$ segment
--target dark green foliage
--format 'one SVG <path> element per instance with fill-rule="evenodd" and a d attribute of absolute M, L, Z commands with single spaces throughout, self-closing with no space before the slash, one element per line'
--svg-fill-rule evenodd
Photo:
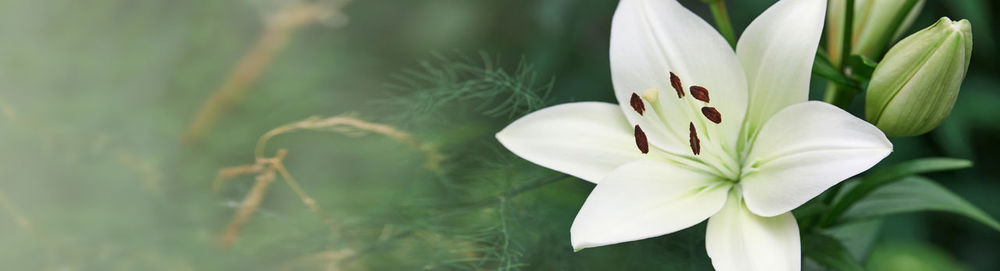
<path fill-rule="evenodd" d="M 852 256 L 847 249 L 842 245 L 840 241 L 832 237 L 817 233 L 806 235 L 802 237 L 802 251 L 804 256 L 832 270 L 855 271 L 864 270 Z"/>
<path fill-rule="evenodd" d="M 892 183 L 875 190 L 867 199 L 858 202 L 844 216 L 844 220 L 858 220 L 878 218 L 888 215 L 917 211 L 945 211 L 967 216 L 1000 232 L 1000 224 L 983 211 L 930 180 L 925 178 L 917 177 L 908 177 L 896 183 Z"/>
<path fill-rule="evenodd" d="M 397 91 L 389 97 L 376 101 L 374 107 L 391 109 L 392 119 L 409 127 L 418 127 L 445 123 L 456 118 L 449 116 L 459 112 L 477 114 L 489 117 L 504 117 L 508 119 L 539 109 L 547 104 L 546 98 L 553 87 L 554 79 L 539 80 L 534 67 L 523 58 L 512 68 L 504 68 L 500 57 L 491 57 L 487 52 L 480 52 L 477 58 L 459 56 L 453 58 L 439 53 L 434 55 L 434 60 L 419 61 L 419 69 L 408 69 L 392 77 L 398 82 L 389 86 Z M 426 123 L 434 120 L 438 123 Z"/>

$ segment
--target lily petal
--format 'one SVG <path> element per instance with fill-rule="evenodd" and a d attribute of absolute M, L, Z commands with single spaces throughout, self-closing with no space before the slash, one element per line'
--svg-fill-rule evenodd
<path fill-rule="evenodd" d="M 738 42 L 737 53 L 745 71 L 749 88 L 749 105 L 743 134 L 745 140 L 750 141 L 764 123 L 774 114 L 787 106 L 808 100 L 811 69 L 821 35 L 825 16 L 826 0 L 782 0 L 771 6 L 752 22 L 746 29 Z"/>
<path fill-rule="evenodd" d="M 763 126 L 747 157 L 741 182 L 747 207 L 756 214 L 769 217 L 788 212 L 821 193 L 838 182 L 868 169 L 892 152 L 892 144 L 879 129 L 841 109 L 823 102 L 811 101 L 790 106 L 776 114 Z"/>
<path fill-rule="evenodd" d="M 636 144 L 631 125 L 625 119 L 617 105 L 597 102 L 581 102 L 553 106 L 532 113 L 517 120 L 496 134 L 496 138 L 511 152 L 533 163 L 595 183 L 604 178 L 609 172 L 626 163 L 644 158 Z"/>
<path fill-rule="evenodd" d="M 689 144 L 689 123 L 694 122 L 702 132 L 708 126 L 714 136 L 713 144 L 734 146 L 746 109 L 747 96 L 745 76 L 740 63 L 734 52 L 721 35 L 710 25 L 674 0 L 622 0 L 614 15 L 611 32 L 610 57 L 611 70 L 616 96 L 630 122 L 641 126 L 650 125 L 660 125 L 656 129 L 670 133 L 666 137 L 669 142 L 654 142 L 667 151 L 691 155 Z M 631 94 L 651 88 L 658 89 L 657 108 L 661 121 L 646 120 L 651 112 L 641 116 L 630 107 Z M 715 107 L 723 118 L 720 124 L 711 123 L 700 110 L 703 106 Z M 707 90 L 708 102 L 696 99 L 689 89 L 693 86 L 700 86 Z M 671 86 L 671 72 L 677 77 L 681 94 Z"/>
<path fill-rule="evenodd" d="M 767 271 L 801 270 L 800 241 L 797 222 L 791 213 L 786 213 L 773 217 L 763 217 L 756 215 L 748 210 L 738 197 L 738 193 L 734 190 L 730 195 L 726 205 L 720 212 L 710 218 L 706 230 L 706 249 L 715 269 L 720 271 L 743 270 Z"/>
<path fill-rule="evenodd" d="M 717 212 L 724 204 L 731 183 L 719 180 L 717 177 L 689 170 L 667 162 L 652 160 L 641 160 L 624 165 L 615 170 L 597 185 L 584 204 L 571 227 L 571 238 L 573 247 L 578 250 L 586 248 L 637 240 L 654 237 L 674 232 L 699 223 Z"/>

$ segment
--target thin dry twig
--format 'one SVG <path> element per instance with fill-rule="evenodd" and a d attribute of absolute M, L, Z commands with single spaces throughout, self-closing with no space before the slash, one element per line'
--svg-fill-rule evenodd
<path fill-rule="evenodd" d="M 308 209 L 331 227 L 335 226 L 334 222 L 328 218 L 313 198 L 304 191 L 284 166 L 283 161 L 287 154 L 287 150 L 281 148 L 274 157 L 266 158 L 258 158 L 255 164 L 226 168 L 220 170 L 213 185 L 214 189 L 218 189 L 224 181 L 244 175 L 255 175 L 255 182 L 240 205 L 239 209 L 229 223 L 218 241 L 226 248 L 235 242 L 242 227 L 259 206 L 269 186 L 274 180 L 276 175 L 280 175 L 285 182 L 289 185 Z"/>
<path fill-rule="evenodd" d="M 186 144 L 195 144 L 208 132 L 218 119 L 242 97 L 246 94 L 249 86 L 253 84 L 270 62 L 274 55 L 284 47 L 292 33 L 297 29 L 321 20 L 344 16 L 340 11 L 347 1 L 342 1 L 307 3 L 299 3 L 290 5 L 269 18 L 263 31 L 258 38 L 255 44 L 241 59 L 238 64 L 213 94 L 204 103 L 196 114 L 181 140 Z"/>
<path fill-rule="evenodd" d="M 332 228 L 336 227 L 335 222 L 325 214 L 313 198 L 309 196 L 287 169 L 283 163 L 288 152 L 284 149 L 279 149 L 274 157 L 265 157 L 263 153 L 268 142 L 277 135 L 303 130 L 330 131 L 351 136 L 358 136 L 368 133 L 383 135 L 405 144 L 423 153 L 425 157 L 425 168 L 437 173 L 441 173 L 441 163 L 444 159 L 444 155 L 438 151 L 432 144 L 421 142 L 410 134 L 389 125 L 363 121 L 348 114 L 326 118 L 312 117 L 305 120 L 277 127 L 267 132 L 260 137 L 255 148 L 255 164 L 224 168 L 219 171 L 213 185 L 213 190 L 219 190 L 225 181 L 247 175 L 256 175 L 256 181 L 251 189 L 244 198 L 240 208 L 231 220 L 219 240 L 224 247 L 230 246 L 237 238 L 240 230 L 260 204 L 269 184 L 278 176 L 293 190 L 307 208 Z"/>
<path fill-rule="evenodd" d="M 350 136 L 358 136 L 368 133 L 383 135 L 393 139 L 421 152 L 425 159 L 424 167 L 435 173 L 441 173 L 443 169 L 441 165 L 446 157 L 438 150 L 434 144 L 422 142 L 410 134 L 389 125 L 360 120 L 351 114 L 347 114 L 325 118 L 313 117 L 297 122 L 278 127 L 267 132 L 259 139 L 255 149 L 255 157 L 262 157 L 268 141 L 275 136 L 300 130 L 331 131 Z"/>
<path fill-rule="evenodd" d="M 221 169 L 219 170 L 215 179 L 212 186 L 213 191 L 217 191 L 221 189 L 222 184 L 226 181 L 242 176 L 247 175 L 256 175 L 264 171 L 266 166 L 265 162 L 261 160 L 257 160 L 254 164 L 230 167 Z"/>
<path fill-rule="evenodd" d="M 234 243 L 242 226 L 248 221 L 250 216 L 259 206 L 270 184 L 274 179 L 275 175 L 272 170 L 271 172 L 266 172 L 256 176 L 254 185 L 245 197 L 240 207 L 221 236 L 219 241 L 225 248 Z"/>
<path fill-rule="evenodd" d="M 238 210 L 222 234 L 219 241 L 225 248 L 234 243 L 242 226 L 246 223 L 262 202 L 264 196 L 269 186 L 274 181 L 275 175 L 276 167 L 286 155 L 288 151 L 279 150 L 275 157 L 266 159 L 258 159 L 254 165 L 231 168 L 220 170 L 219 174 L 217 178 L 217 183 L 226 178 L 236 177 L 243 174 L 256 174 L 254 184 L 243 200 Z"/>

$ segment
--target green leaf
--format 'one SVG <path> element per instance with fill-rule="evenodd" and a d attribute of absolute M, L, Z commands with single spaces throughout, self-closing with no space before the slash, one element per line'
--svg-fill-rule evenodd
<path fill-rule="evenodd" d="M 826 235 L 816 233 L 803 236 L 802 244 L 803 254 L 810 259 L 823 266 L 832 270 L 847 271 L 864 270 L 862 266 L 857 262 L 844 246 L 838 240 Z"/>
<path fill-rule="evenodd" d="M 879 236 L 883 223 L 882 219 L 874 219 L 855 223 L 845 224 L 830 228 L 819 230 L 823 233 L 840 241 L 854 259 L 860 262 L 866 258 L 872 250 Z"/>
<path fill-rule="evenodd" d="M 823 218 L 820 223 L 821 226 L 830 226 L 838 220 L 842 214 L 856 202 L 864 198 L 878 188 L 910 175 L 933 172 L 959 169 L 971 167 L 973 162 L 964 159 L 944 158 L 923 158 L 909 161 L 890 166 L 872 173 L 864 177 L 853 187 L 837 199 L 827 214 Z"/>
<path fill-rule="evenodd" d="M 858 202 L 844 214 L 842 221 L 854 221 L 875 218 L 895 214 L 919 211 L 941 211 L 950 212 L 966 216 L 982 223 L 1000 232 L 1000 224 L 984 212 L 957 195 L 931 180 L 917 176 L 911 176 L 897 182 L 881 187 L 863 200 Z"/>

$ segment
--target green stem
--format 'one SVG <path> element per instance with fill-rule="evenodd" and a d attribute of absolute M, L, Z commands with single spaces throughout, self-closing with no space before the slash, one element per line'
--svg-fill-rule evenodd
<path fill-rule="evenodd" d="M 845 18 L 843 28 L 842 44 L 840 54 L 839 69 L 847 77 L 851 76 L 847 63 L 851 53 L 853 37 L 853 28 L 855 0 L 845 0 Z M 829 84 L 825 93 L 824 101 L 839 107 L 845 109 L 850 105 L 858 91 L 854 89 L 847 89 L 833 84 Z"/>
<path fill-rule="evenodd" d="M 840 65 L 842 69 L 847 66 L 846 64 L 851 54 L 852 45 L 853 37 L 853 30 L 854 12 L 855 0 L 846 0 L 844 5 L 846 5 L 844 10 L 845 14 L 845 18 L 843 28 L 843 34 L 840 58 Z"/>
<path fill-rule="evenodd" d="M 724 0 L 716 0 L 711 2 L 707 2 L 713 15 L 716 26 L 720 32 L 720 33 L 734 49 L 736 46 L 736 37 L 728 13 Z"/>

